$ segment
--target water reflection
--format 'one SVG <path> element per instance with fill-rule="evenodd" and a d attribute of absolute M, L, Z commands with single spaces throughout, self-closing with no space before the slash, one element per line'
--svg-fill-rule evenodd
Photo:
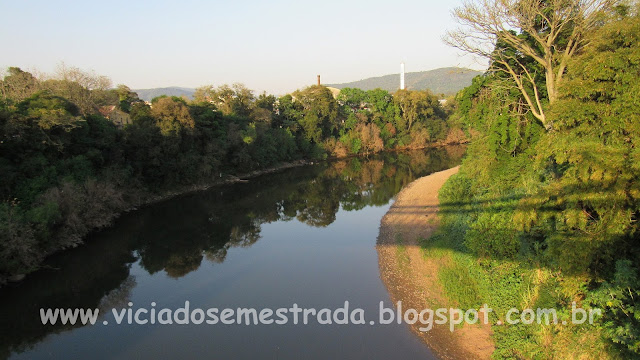
<path fill-rule="evenodd" d="M 127 214 L 118 220 L 114 227 L 91 236 L 83 247 L 54 256 L 47 263 L 46 268 L 30 276 L 22 283 L 0 289 L 0 359 L 29 349 L 49 335 L 72 329 L 71 325 L 41 326 L 39 315 L 39 308 L 98 308 L 105 310 L 125 307 L 137 280 L 131 274 L 131 265 L 136 263 L 149 274 L 163 272 L 171 278 L 178 279 L 198 269 L 204 261 L 223 263 L 230 248 L 237 247 L 249 247 L 260 239 L 261 226 L 267 223 L 296 220 L 314 227 L 326 227 L 334 222 L 339 209 L 350 211 L 362 209 L 368 206 L 384 206 L 406 185 L 422 175 L 456 166 L 465 149 L 454 147 L 427 151 L 379 155 L 368 159 L 349 159 L 289 170 L 251 180 L 247 183 L 215 188 L 208 191 L 186 195 Z"/>

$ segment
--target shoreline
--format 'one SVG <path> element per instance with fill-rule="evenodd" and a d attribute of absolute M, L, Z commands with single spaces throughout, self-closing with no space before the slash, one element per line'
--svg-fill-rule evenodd
<path fill-rule="evenodd" d="M 235 175 L 227 175 L 223 180 L 213 181 L 208 183 L 186 186 L 159 194 L 153 195 L 133 205 L 120 213 L 122 214 L 136 210 L 140 207 L 151 205 L 160 202 L 179 196 L 186 195 L 195 192 L 208 190 L 213 187 L 238 183 L 246 182 L 250 179 L 292 168 L 316 164 L 328 161 L 336 161 L 354 158 L 363 158 L 387 152 L 396 153 L 434 149 L 452 146 L 466 146 L 471 141 L 467 139 L 466 141 L 438 142 L 419 147 L 406 147 L 390 149 L 386 149 L 382 151 L 371 153 L 338 157 L 329 157 L 325 159 L 315 160 L 302 159 L 284 163 L 276 166 Z"/>
<path fill-rule="evenodd" d="M 205 191 L 213 187 L 247 182 L 250 179 L 269 174 L 274 173 L 288 169 L 315 164 L 315 161 L 303 159 L 284 163 L 279 165 L 263 169 L 251 171 L 251 172 L 234 175 L 226 175 L 223 179 L 200 184 L 186 186 L 165 192 L 161 194 L 152 195 L 122 212 L 123 213 L 137 210 L 138 208 L 151 205 L 180 196 L 201 191 Z"/>
<path fill-rule="evenodd" d="M 408 147 L 389 149 L 373 153 L 355 155 L 351 155 L 340 157 L 329 157 L 325 159 L 315 160 L 302 159 L 284 163 L 276 166 L 235 175 L 227 175 L 224 179 L 201 184 L 185 186 L 159 194 L 152 195 L 146 198 L 143 196 L 141 201 L 136 202 L 120 213 L 120 215 L 128 212 L 137 210 L 138 208 L 150 205 L 184 195 L 200 191 L 204 191 L 213 187 L 238 183 L 246 182 L 250 179 L 292 168 L 317 164 L 328 161 L 336 161 L 354 158 L 365 158 L 387 152 L 396 153 L 425 150 L 434 149 L 438 149 L 450 146 L 467 146 L 470 140 L 457 142 L 439 142 L 420 147 Z"/>
<path fill-rule="evenodd" d="M 94 228 L 82 237 L 83 239 L 79 246 L 83 245 L 87 236 L 92 233 L 112 226 L 114 221 L 123 215 L 130 212 L 136 211 L 144 207 L 149 206 L 181 196 L 201 191 L 205 191 L 213 187 L 245 182 L 253 178 L 293 168 L 315 164 L 316 162 L 308 160 L 302 159 L 280 164 L 276 166 L 235 175 L 227 175 L 219 180 L 204 183 L 185 186 L 163 192 L 159 194 L 154 194 L 147 192 L 133 192 L 128 195 L 135 199 L 131 200 L 126 207 L 111 216 L 110 224 L 105 227 Z M 0 276 L 0 288 L 9 283 L 18 283 L 25 279 L 29 274 L 36 272 L 41 269 L 39 265 L 38 267 L 29 272 L 18 274 L 13 274 L 6 277 Z M 44 257 L 47 258 L 66 249 L 60 249 L 50 253 Z"/>
<path fill-rule="evenodd" d="M 425 257 L 419 241 L 432 235 L 438 227 L 438 191 L 450 176 L 458 172 L 459 166 L 454 168 L 429 175 L 418 179 L 407 186 L 396 196 L 396 200 L 381 221 L 379 234 L 376 245 L 381 279 L 388 291 L 393 305 L 401 300 L 404 307 L 418 310 L 451 307 L 437 278 L 439 269 L 443 264 Z M 436 325 L 428 332 L 419 331 L 420 323 L 408 326 L 440 359 L 489 359 L 494 349 L 490 326 L 465 325 L 451 333 L 447 325 Z"/>

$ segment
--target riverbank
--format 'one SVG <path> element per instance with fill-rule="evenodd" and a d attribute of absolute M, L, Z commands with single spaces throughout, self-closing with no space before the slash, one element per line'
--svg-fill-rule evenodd
<path fill-rule="evenodd" d="M 216 186 L 227 185 L 237 183 L 246 182 L 250 179 L 255 178 L 260 176 L 277 172 L 292 168 L 309 165 L 314 163 L 313 161 L 305 160 L 296 160 L 298 161 L 287 162 L 276 166 L 235 175 L 227 175 L 216 180 L 201 184 L 186 186 L 159 194 L 148 196 L 134 206 L 128 208 L 125 212 L 136 210 L 137 207 L 149 205 L 170 199 L 177 196 L 184 195 L 194 192 L 200 191 L 204 191 Z"/>
<path fill-rule="evenodd" d="M 394 204 L 382 219 L 377 244 L 380 273 L 381 278 L 388 290 L 393 304 L 401 300 L 405 309 L 413 308 L 419 311 L 426 308 L 454 307 L 446 297 L 443 289 L 438 280 L 438 271 L 444 264 L 442 260 L 427 258 L 419 242 L 433 234 L 438 226 L 438 192 L 447 179 L 458 171 L 459 166 L 451 169 L 425 176 L 411 183 L 398 194 Z M 494 349 L 490 326 L 468 325 L 450 332 L 448 326 L 435 326 L 431 331 L 423 332 L 418 329 L 422 325 L 416 324 L 410 327 L 441 359 L 489 359 Z"/>
<path fill-rule="evenodd" d="M 101 214 L 102 220 L 99 226 L 87 226 L 85 230 L 75 235 L 83 240 L 77 245 L 81 245 L 85 237 L 92 232 L 108 227 L 119 217 L 125 213 L 138 210 L 140 208 L 171 199 L 175 197 L 199 191 L 204 191 L 213 187 L 248 181 L 250 179 L 292 168 L 313 164 L 314 162 L 304 159 L 280 164 L 275 166 L 244 173 L 233 175 L 226 175 L 214 180 L 203 183 L 179 187 L 174 189 L 154 194 L 146 190 L 134 189 L 127 191 L 118 191 L 114 197 L 118 198 L 119 205 L 105 210 Z M 39 269 L 40 264 L 29 271 L 23 273 L 11 274 L 4 276 L 0 273 L 0 288 L 9 282 L 20 282 L 29 274 Z M 40 263 L 48 257 L 60 251 L 65 251 L 65 247 L 61 249 L 55 249 L 41 257 Z"/>

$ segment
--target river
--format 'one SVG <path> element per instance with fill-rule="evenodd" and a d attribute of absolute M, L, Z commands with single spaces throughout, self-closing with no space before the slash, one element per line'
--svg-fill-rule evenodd
<path fill-rule="evenodd" d="M 290 169 L 240 183 L 184 195 L 125 214 L 111 227 L 95 233 L 86 239 L 86 244 L 50 257 L 42 270 L 30 275 L 23 281 L 0 289 L 0 358 L 30 359 L 73 358 L 112 359 L 199 358 L 278 358 L 293 359 L 360 358 L 364 359 L 409 358 L 436 359 L 428 347 L 403 324 L 369 324 L 378 320 L 380 303 L 392 309 L 390 297 L 380 278 L 375 246 L 380 221 L 401 189 L 419 177 L 457 165 L 464 150 L 458 147 L 414 152 L 382 154 L 365 159 L 349 159 Z M 194 324 L 197 320 L 185 325 L 139 324 L 116 324 L 121 310 L 178 310 L 187 300 L 191 309 L 255 308 L 258 312 L 264 309 L 290 308 L 295 304 L 301 308 L 339 309 L 349 302 L 350 311 L 359 308 L 364 311 L 365 324 L 320 324 L 317 317 L 311 316 L 308 324 L 293 324 L 293 315 L 288 313 L 288 324 Z M 40 308 L 64 308 L 101 309 L 96 325 L 41 325 Z"/>

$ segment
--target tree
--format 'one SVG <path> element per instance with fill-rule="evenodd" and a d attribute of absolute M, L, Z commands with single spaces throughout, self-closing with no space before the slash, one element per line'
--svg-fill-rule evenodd
<path fill-rule="evenodd" d="M 238 83 L 234 83 L 232 87 L 234 95 L 231 104 L 233 113 L 240 116 L 248 117 L 251 113 L 255 97 L 252 90 L 248 89 L 245 85 Z"/>
<path fill-rule="evenodd" d="M 89 72 L 73 67 L 68 67 L 63 64 L 57 70 L 56 78 L 43 82 L 43 87 L 57 95 L 66 98 L 78 106 L 82 115 L 87 115 L 97 113 L 98 108 L 96 101 L 100 93 L 111 88 L 111 80 L 107 77 L 98 75 L 93 72 Z"/>
<path fill-rule="evenodd" d="M 213 85 L 207 85 L 196 88 L 193 97 L 193 102 L 196 103 L 208 103 L 212 101 L 213 99 L 213 95 L 214 89 Z"/>
<path fill-rule="evenodd" d="M 337 127 L 338 119 L 339 115 L 338 110 L 338 105 L 331 92 L 327 87 L 315 85 L 307 88 L 303 90 L 299 90 L 293 93 L 293 97 L 303 105 L 303 116 L 299 121 L 305 131 L 307 139 L 319 143 L 326 137 L 330 135 Z"/>
<path fill-rule="evenodd" d="M 23 71 L 17 67 L 8 67 L 8 76 L 5 76 L 3 81 L 0 81 L 0 90 L 2 93 L 3 98 L 12 100 L 18 102 L 23 100 L 31 96 L 39 90 L 39 82 L 31 73 Z"/>
<path fill-rule="evenodd" d="M 139 98 L 137 93 L 133 92 L 128 86 L 121 84 L 117 86 L 116 92 L 118 95 L 118 105 L 121 110 L 130 113 L 132 104 L 142 102 Z"/>
<path fill-rule="evenodd" d="M 365 102 L 367 97 L 367 93 L 360 89 L 356 88 L 343 88 L 338 95 L 337 100 L 341 106 L 345 106 L 349 108 L 354 112 L 360 109 Z"/>
<path fill-rule="evenodd" d="M 366 101 L 372 112 L 373 112 L 374 118 L 388 119 L 392 119 L 395 114 L 395 106 L 393 102 L 393 97 L 388 91 L 377 88 L 377 89 L 366 91 Z"/>
<path fill-rule="evenodd" d="M 445 42 L 465 52 L 488 59 L 499 66 L 492 68 L 506 73 L 518 89 L 531 113 L 549 130 L 553 127 L 545 112 L 546 103 L 553 104 L 558 98 L 558 85 L 564 76 L 569 60 L 581 51 L 588 43 L 589 35 L 603 24 L 604 14 L 612 10 L 617 1 L 613 0 L 467 0 L 462 6 L 454 10 L 453 16 L 463 26 L 457 30 L 448 32 Z M 541 75 L 523 63 L 523 57 L 530 58 L 543 68 Z M 546 88 L 546 97 L 537 80 L 542 75 Z"/>
<path fill-rule="evenodd" d="M 439 104 L 438 99 L 427 90 L 423 91 L 398 90 L 394 96 L 394 100 L 400 109 L 403 122 L 402 127 L 398 127 L 402 130 L 409 132 L 416 121 L 424 121 L 430 118 L 437 117 L 439 109 Z"/>
<path fill-rule="evenodd" d="M 244 84 L 236 83 L 231 86 L 225 84 L 214 89 L 212 86 L 207 86 L 199 88 L 194 95 L 196 101 L 202 102 L 204 101 L 213 103 L 219 111 L 226 115 L 234 114 L 239 116 L 248 117 L 251 113 L 254 103 L 255 97 L 252 90 L 248 89 Z"/>
<path fill-rule="evenodd" d="M 298 133 L 299 129 L 299 121 L 302 117 L 303 107 L 301 103 L 294 101 L 292 95 L 288 94 L 279 98 L 275 104 L 274 103 L 276 116 L 273 126 L 287 127 L 294 133 Z"/>
<path fill-rule="evenodd" d="M 636 78 L 640 70 L 640 17 L 607 24 L 596 36 L 584 52 L 573 60 L 565 81 L 560 88 L 561 96 L 548 112 L 555 120 L 555 131 L 542 139 L 537 152 L 541 168 L 553 177 L 548 186 L 542 187 L 539 196 L 523 207 L 545 200 L 544 207 L 561 210 L 560 214 L 537 211 L 535 224 L 542 224 L 553 216 L 554 222 L 553 233 L 561 233 L 562 237 L 554 239 L 549 248 L 557 252 L 561 264 L 584 271 L 600 263 L 611 262 L 631 252 L 640 252 L 632 239 L 637 232 L 636 216 L 640 199 L 640 186 L 637 181 L 640 176 L 640 119 L 637 108 L 640 98 L 640 86 Z M 562 255 L 568 240 L 581 245 L 573 247 L 571 254 Z"/>
<path fill-rule="evenodd" d="M 255 102 L 254 106 L 251 112 L 251 119 L 260 123 L 271 124 L 273 119 L 276 105 L 276 97 L 273 95 L 268 95 L 264 91 L 258 98 Z"/>
<path fill-rule="evenodd" d="M 111 87 L 112 83 L 108 77 L 99 75 L 92 71 L 84 71 L 76 67 L 68 67 L 64 64 L 62 64 L 58 67 L 57 74 L 57 79 L 76 83 L 88 90 L 105 90 Z"/>
<path fill-rule="evenodd" d="M 384 148 L 384 144 L 380 136 L 380 130 L 377 125 L 373 124 L 361 124 L 356 128 L 361 144 L 361 150 L 366 154 L 381 152 Z"/>
<path fill-rule="evenodd" d="M 255 104 L 256 107 L 268 110 L 271 112 L 275 112 L 277 98 L 273 95 L 269 95 L 265 92 L 261 93 L 256 101 Z"/>
<path fill-rule="evenodd" d="M 78 123 L 83 120 L 78 116 L 78 109 L 74 104 L 63 98 L 52 95 L 46 92 L 40 92 L 18 104 L 18 108 L 27 118 L 36 122 L 41 129 L 50 129 L 58 127 L 66 129 L 70 129 L 78 126 Z"/>
<path fill-rule="evenodd" d="M 163 97 L 155 101 L 151 110 L 151 115 L 155 117 L 158 121 L 158 125 L 163 135 L 168 135 L 172 133 L 178 133 L 181 128 L 194 128 L 195 123 L 186 104 L 180 99 L 169 97 Z"/>

